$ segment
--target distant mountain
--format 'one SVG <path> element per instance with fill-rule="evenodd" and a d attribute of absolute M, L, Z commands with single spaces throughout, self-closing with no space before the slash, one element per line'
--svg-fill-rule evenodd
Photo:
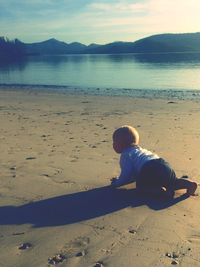
<path fill-rule="evenodd" d="M 166 34 L 154 35 L 134 42 L 134 51 L 138 53 L 143 52 L 141 53 L 164 52 L 200 52 L 200 31 L 199 33 L 195 33 L 175 34 Z"/>
<path fill-rule="evenodd" d="M 45 55 L 68 54 L 110 54 L 133 53 L 159 53 L 182 52 L 200 52 L 200 32 L 196 33 L 174 34 L 167 34 L 153 35 L 149 37 L 144 38 L 134 42 L 115 42 L 103 45 L 95 44 L 85 45 L 77 42 L 69 43 L 62 42 L 53 38 L 45 41 L 31 44 L 23 43 L 16 39 L 14 43 L 16 49 L 17 47 L 21 54 L 32 55 Z M 2 54 L 2 49 L 6 50 L 5 49 L 5 42 L 2 41 L 2 47 L 0 41 L 0 54 Z M 13 45 L 13 42 L 8 41 L 6 45 Z M 14 50 L 17 51 L 17 49 Z"/>
<path fill-rule="evenodd" d="M 24 44 L 26 48 L 26 53 L 30 55 L 47 54 L 66 54 L 81 53 L 87 46 L 83 44 L 76 42 L 69 44 L 57 40 L 53 38 L 42 42 L 41 42 L 29 44 Z"/>
<path fill-rule="evenodd" d="M 89 45 L 88 45 L 86 49 L 88 50 L 91 49 L 97 48 L 101 46 L 101 45 L 93 43 Z"/>
<path fill-rule="evenodd" d="M 134 53 L 134 43 L 132 42 L 122 42 L 118 41 L 120 42 L 115 42 L 104 45 L 100 45 L 97 47 L 87 47 L 84 52 L 86 53 L 93 54 L 110 54 L 127 53 Z"/>
<path fill-rule="evenodd" d="M 200 52 L 200 33 L 188 33 L 184 34 L 165 34 L 155 35 L 141 39 L 137 41 L 133 42 L 116 42 L 108 44 L 95 48 L 86 48 L 87 52 L 92 53 L 143 53 L 176 52 Z"/>

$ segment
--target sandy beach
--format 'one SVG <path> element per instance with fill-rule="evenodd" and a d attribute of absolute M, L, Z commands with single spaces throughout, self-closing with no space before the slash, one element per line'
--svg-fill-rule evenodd
<path fill-rule="evenodd" d="M 172 201 L 144 198 L 136 193 L 134 183 L 115 190 L 110 187 L 110 179 L 119 173 L 119 156 L 112 150 L 112 131 L 121 125 L 128 124 L 135 126 L 140 133 L 142 146 L 153 151 L 170 162 L 179 177 L 184 175 L 200 183 L 199 153 L 200 143 L 200 100 L 166 99 L 80 95 L 68 94 L 28 89 L 24 90 L 15 89 L 9 90 L 0 88 L 0 141 L 1 145 L 0 164 L 0 267 L 43 267 L 47 266 L 92 267 L 156 267 L 177 265 L 183 267 L 200 267 L 200 261 L 200 198 L 197 191 L 197 195 L 185 199 L 183 191 L 178 191 Z"/>

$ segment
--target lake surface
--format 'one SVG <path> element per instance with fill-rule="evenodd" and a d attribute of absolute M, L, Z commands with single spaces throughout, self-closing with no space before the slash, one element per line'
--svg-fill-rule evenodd
<path fill-rule="evenodd" d="M 193 90 L 200 89 L 200 53 L 175 53 L 171 54 L 130 54 L 108 55 L 73 55 L 29 57 L 28 59 L 13 63 L 0 63 L 0 84 L 4 84 L 49 85 L 78 87 L 99 88 L 132 89 L 159 90 Z"/>

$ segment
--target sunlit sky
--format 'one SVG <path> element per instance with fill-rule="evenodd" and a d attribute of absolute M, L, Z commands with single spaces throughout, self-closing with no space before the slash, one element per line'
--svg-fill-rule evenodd
<path fill-rule="evenodd" d="M 132 41 L 155 34 L 164 33 L 175 33 L 196 32 L 200 32 L 200 0 L 106 0 L 18 0 L 0 0 L 0 36 L 5 36 L 11 39 L 17 38 L 26 43 L 42 41 L 53 38 L 69 43 L 75 41 L 87 44 L 94 43 L 103 44 L 115 41 Z"/>

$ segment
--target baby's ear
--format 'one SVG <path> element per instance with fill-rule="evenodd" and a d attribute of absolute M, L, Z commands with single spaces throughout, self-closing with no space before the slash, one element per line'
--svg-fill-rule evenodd
<path fill-rule="evenodd" d="M 139 143 L 139 135 L 137 133 L 135 140 L 135 145 L 138 145 Z"/>

